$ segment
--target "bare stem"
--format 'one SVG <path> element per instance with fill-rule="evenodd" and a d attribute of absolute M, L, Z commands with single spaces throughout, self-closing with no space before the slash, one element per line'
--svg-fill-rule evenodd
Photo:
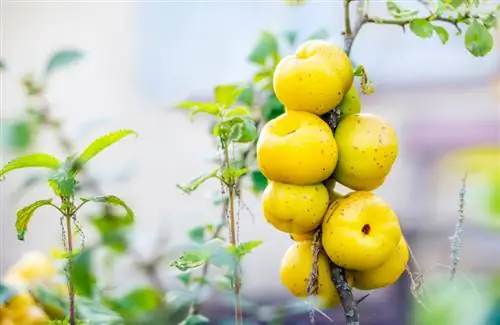
<path fill-rule="evenodd" d="M 230 242 L 233 247 L 237 247 L 238 243 L 237 233 L 236 228 L 235 199 L 235 191 L 236 183 L 234 179 L 230 179 L 228 188 L 229 192 L 229 220 Z M 241 307 L 241 300 L 240 295 L 241 281 L 239 271 L 239 262 L 235 255 L 235 261 L 233 277 L 233 283 L 235 298 L 235 325 L 241 325 L 243 322 L 243 317 Z M 228 169 L 231 165 L 228 143 L 223 143 L 224 157 L 225 161 L 225 165 Z"/>
<path fill-rule="evenodd" d="M 68 256 L 67 273 L 68 287 L 69 309 L 70 325 L 76 325 L 75 310 L 75 296 L 74 287 L 72 279 L 73 257 L 73 243 L 71 227 L 71 215 L 66 215 L 67 241 L 67 250 Z"/>
<path fill-rule="evenodd" d="M 344 310 L 344 313 L 347 325 L 360 325 L 359 314 L 357 308 L 358 304 L 354 298 L 350 287 L 347 281 L 345 274 L 345 270 L 331 262 L 331 276 L 341 300 L 341 304 Z"/>
<path fill-rule="evenodd" d="M 465 218 L 465 214 L 464 210 L 465 206 L 466 182 L 467 178 L 467 174 L 466 172 L 462 180 L 462 185 L 459 196 L 459 214 L 456 225 L 454 234 L 449 238 L 451 243 L 451 257 L 452 261 L 450 271 L 450 280 L 453 281 L 457 270 L 460 259 L 460 251 L 462 247 L 463 223 Z"/>

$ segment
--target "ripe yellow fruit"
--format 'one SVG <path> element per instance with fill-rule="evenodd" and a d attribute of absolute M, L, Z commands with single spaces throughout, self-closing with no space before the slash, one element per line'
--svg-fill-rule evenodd
<path fill-rule="evenodd" d="M 288 248 L 282 259 L 280 267 L 280 276 L 282 284 L 295 296 L 301 298 L 307 297 L 307 288 L 312 268 L 313 260 L 312 241 L 298 241 Z M 328 258 L 320 251 L 318 259 L 318 292 L 317 296 L 322 308 L 329 308 L 338 304 L 340 300 L 334 284 L 331 279 L 330 274 L 330 268 Z M 350 284 L 352 283 L 352 275 L 347 272 L 347 279 Z"/>
<path fill-rule="evenodd" d="M 335 179 L 341 184 L 354 190 L 361 190 L 370 191 L 375 189 L 382 184 L 389 173 L 396 159 L 398 152 L 398 138 L 395 130 L 393 126 L 379 116 L 369 113 L 360 113 L 350 115 L 341 120 L 336 129 L 335 133 L 335 137 L 338 147 L 339 154 L 338 161 L 334 175 Z"/>
<path fill-rule="evenodd" d="M 342 93 L 345 94 L 352 86 L 354 78 L 353 66 L 349 58 L 342 48 L 325 40 L 314 39 L 305 42 L 296 50 L 296 55 L 300 57 L 313 57 L 314 55 L 321 56 L 327 59 L 328 62 L 337 73 L 340 78 L 342 86 Z"/>
<path fill-rule="evenodd" d="M 380 266 L 374 269 L 358 272 L 360 271 L 351 271 L 354 278 L 354 287 L 363 290 L 371 290 L 385 287 L 395 283 L 405 271 L 409 258 L 409 248 L 404 236 L 401 236 L 401 240 L 395 249 L 391 253 L 386 261 Z"/>
<path fill-rule="evenodd" d="M 40 325 L 47 324 L 49 320 L 47 316 L 40 307 L 37 306 L 32 296 L 27 292 L 22 292 L 8 300 L 4 308 L 2 311 L 7 319 L 11 320 L 14 324 L 33 325 Z"/>
<path fill-rule="evenodd" d="M 300 186 L 272 181 L 269 182 L 262 195 L 262 200 L 263 214 L 266 220 L 278 230 L 288 233 L 305 234 L 315 229 L 320 225 L 329 203 L 329 196 L 326 187 L 322 184 Z"/>
<path fill-rule="evenodd" d="M 327 179 L 333 172 L 336 166 L 338 157 L 337 145 L 330 127 L 319 117 L 311 113 L 299 111 L 288 111 L 267 123 L 263 128 L 257 142 L 257 160 L 261 172 L 270 180 L 296 185 L 311 185 L 319 183 Z"/>
<path fill-rule="evenodd" d="M 347 269 L 362 271 L 372 269 L 381 265 L 385 262 L 400 240 L 402 235 L 398 217 L 387 203 L 370 192 L 360 191 L 351 193 L 331 204 L 323 219 L 322 228 L 322 242 L 324 250 L 331 260 L 338 265 Z"/>
<path fill-rule="evenodd" d="M 341 119 L 349 115 L 359 113 L 361 112 L 361 102 L 360 97 L 355 85 L 353 84 L 349 90 L 345 95 L 342 101 L 339 106 L 340 116 Z"/>
<path fill-rule="evenodd" d="M 324 114 L 338 105 L 341 101 L 344 95 L 342 77 L 332 66 L 333 62 L 326 57 L 314 51 L 302 51 L 292 55 L 288 55 L 281 60 L 276 67 L 273 77 L 273 86 L 276 96 L 283 105 L 290 111 L 305 111 L 319 115 Z"/>
<path fill-rule="evenodd" d="M 309 241 L 313 240 L 314 234 L 314 232 L 308 232 L 310 233 L 301 234 L 297 234 L 291 233 L 290 236 L 294 241 Z"/>

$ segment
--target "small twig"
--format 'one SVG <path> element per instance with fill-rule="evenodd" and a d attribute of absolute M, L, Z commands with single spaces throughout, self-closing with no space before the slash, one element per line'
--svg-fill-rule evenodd
<path fill-rule="evenodd" d="M 320 229 L 315 232 L 313 237 L 312 246 L 313 261 L 311 273 L 309 279 L 307 288 L 307 292 L 308 296 L 312 296 L 317 295 L 318 291 L 318 272 L 319 256 L 321 249 L 321 231 Z M 309 320 L 312 325 L 316 324 L 315 317 L 315 308 L 310 308 Z"/>
<path fill-rule="evenodd" d="M 368 297 L 371 295 L 369 293 L 360 298 L 356 300 L 356 304 L 358 305 Z"/>
<path fill-rule="evenodd" d="M 346 325 L 360 325 L 359 314 L 357 308 L 357 303 L 353 296 L 350 286 L 347 282 L 344 269 L 336 265 L 330 261 L 332 279 L 334 283 L 338 293 L 340 297 L 341 304 L 344 310 L 344 314 L 346 321 Z"/>
<path fill-rule="evenodd" d="M 449 238 L 451 243 L 451 257 L 452 261 L 450 273 L 450 278 L 451 282 L 454 279 L 460 259 L 460 253 L 462 246 L 463 224 L 465 217 L 465 211 L 464 213 L 465 204 L 466 186 L 467 174 L 466 172 L 462 180 L 462 185 L 459 196 L 459 214 L 456 225 L 454 234 Z"/>

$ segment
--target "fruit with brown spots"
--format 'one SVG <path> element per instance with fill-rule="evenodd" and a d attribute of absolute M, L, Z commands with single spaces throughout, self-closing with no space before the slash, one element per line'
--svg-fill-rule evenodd
<path fill-rule="evenodd" d="M 361 112 L 361 102 L 359 94 L 355 85 L 353 84 L 349 90 L 345 95 L 342 101 L 338 107 L 340 112 L 340 117 L 341 119 L 349 115 L 359 113 Z"/>
<path fill-rule="evenodd" d="M 393 165 L 398 155 L 398 138 L 395 130 L 392 125 L 377 115 L 369 113 L 356 113 L 348 116 L 341 120 L 335 132 L 335 139 L 337 143 L 339 153 L 338 162 L 334 174 L 335 179 L 341 184 L 354 190 L 364 190 L 371 191 L 383 184 Z"/>
<path fill-rule="evenodd" d="M 385 287 L 395 283 L 405 271 L 409 258 L 409 248 L 404 236 L 401 236 L 400 242 L 397 246 L 391 253 L 386 261 L 380 267 L 365 271 L 352 271 L 354 279 L 353 287 L 363 290 L 371 290 Z"/>
<path fill-rule="evenodd" d="M 296 54 L 297 56 L 302 57 L 320 56 L 326 59 L 331 66 L 336 72 L 340 78 L 342 85 L 342 93 L 346 94 L 351 87 L 354 79 L 353 66 L 349 58 L 342 48 L 325 40 L 314 39 L 305 42 L 297 49 Z"/>
<path fill-rule="evenodd" d="M 282 284 L 287 288 L 290 293 L 299 298 L 306 298 L 309 279 L 312 271 L 313 260 L 313 252 L 312 241 L 305 240 L 293 243 L 286 251 L 281 261 L 280 270 L 280 276 Z M 320 251 L 318 259 L 318 295 L 321 308 L 329 308 L 338 304 L 340 300 L 334 284 L 331 279 L 330 274 L 330 268 L 328 258 Z M 349 284 L 352 284 L 352 275 L 346 271 L 346 274 Z"/>
<path fill-rule="evenodd" d="M 328 192 L 325 186 L 321 183 L 313 185 L 300 186 L 272 181 L 270 181 L 263 193 L 262 198 L 262 206 L 263 214 L 266 220 L 277 229 L 286 233 L 305 234 L 314 230 L 319 226 L 328 207 L 329 199 Z"/>
<path fill-rule="evenodd" d="M 353 79 L 353 71 L 350 61 L 342 50 L 336 46 L 325 41 L 311 40 L 301 45 L 295 54 L 284 57 L 277 65 L 273 77 L 273 87 L 277 97 L 287 110 L 300 111 L 305 111 L 319 115 L 325 114 L 339 104 L 352 83 Z"/>
<path fill-rule="evenodd" d="M 325 214 L 322 224 L 322 243 L 327 256 L 336 264 L 350 270 L 364 271 L 378 267 L 384 263 L 400 241 L 402 235 L 398 217 L 387 203 L 372 193 L 364 191 L 357 191 L 349 194 L 331 204 Z"/>
<path fill-rule="evenodd" d="M 267 123 L 263 128 L 257 142 L 257 160 L 261 172 L 270 180 L 296 185 L 311 185 L 319 183 L 327 179 L 333 172 L 337 163 L 338 154 L 336 142 L 329 126 L 319 117 L 311 113 L 299 111 L 288 111 Z"/>

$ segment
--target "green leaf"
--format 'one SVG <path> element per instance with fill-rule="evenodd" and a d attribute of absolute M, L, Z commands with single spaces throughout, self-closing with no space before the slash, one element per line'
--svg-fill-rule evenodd
<path fill-rule="evenodd" d="M 434 27 L 428 20 L 420 18 L 419 19 L 415 19 L 410 22 L 410 28 L 412 32 L 416 35 L 421 38 L 429 38 L 433 35 L 434 29 Z"/>
<path fill-rule="evenodd" d="M 124 217 L 126 221 L 133 222 L 135 219 L 135 215 L 131 208 L 121 199 L 116 196 L 112 195 L 111 195 L 106 196 L 93 197 L 85 198 L 80 198 L 84 203 L 89 202 L 103 203 L 111 205 L 121 206 L 125 209 L 126 213 Z"/>
<path fill-rule="evenodd" d="M 267 178 L 263 175 L 261 171 L 257 170 L 255 170 L 250 173 L 250 177 L 252 181 L 253 186 L 253 190 L 258 193 L 264 191 L 267 186 L 268 182 Z"/>
<path fill-rule="evenodd" d="M 102 151 L 118 141 L 129 135 L 133 134 L 137 136 L 137 134 L 134 130 L 125 129 L 123 130 L 119 130 L 115 132 L 109 133 L 95 140 L 82 152 L 78 158 L 78 164 L 77 168 L 80 169 L 89 161 Z"/>
<path fill-rule="evenodd" d="M 272 56 L 278 52 L 278 44 L 276 36 L 269 32 L 265 31 L 261 33 L 261 34 L 257 44 L 250 54 L 248 58 L 249 61 L 260 65 L 265 65 L 267 59 Z"/>
<path fill-rule="evenodd" d="M 484 25 L 487 29 L 495 28 L 497 25 L 497 17 L 495 13 L 493 12 L 491 12 L 487 14 L 482 18 L 482 21 Z"/>
<path fill-rule="evenodd" d="M 247 168 L 235 168 L 234 166 L 230 166 L 230 167 L 225 169 L 222 173 L 222 177 L 224 181 L 230 184 L 234 183 L 235 181 L 243 175 L 247 173 Z"/>
<path fill-rule="evenodd" d="M 358 65 L 355 69 L 353 73 L 355 75 L 353 76 L 361 77 L 363 75 L 364 67 L 363 65 Z"/>
<path fill-rule="evenodd" d="M 240 96 L 244 89 L 236 85 L 220 85 L 216 86 L 214 91 L 215 95 L 215 101 L 219 104 L 226 106 L 224 107 L 229 107 L 233 105 L 238 98 Z"/>
<path fill-rule="evenodd" d="M 297 39 L 298 34 L 297 31 L 289 30 L 288 30 L 283 33 L 285 39 L 289 45 L 289 46 L 293 47 L 294 46 Z"/>
<path fill-rule="evenodd" d="M 192 325 L 207 324 L 211 321 L 206 317 L 202 315 L 198 314 L 196 315 L 191 315 L 182 323 L 180 324 L 185 325 Z"/>
<path fill-rule="evenodd" d="M 119 309 L 121 315 L 128 319 L 136 318 L 142 315 L 153 311 L 159 307 L 161 303 L 162 298 L 158 291 L 153 288 L 147 287 L 136 289 L 128 293 L 123 297 L 116 301 L 115 302 L 115 306 Z"/>
<path fill-rule="evenodd" d="M 123 325 L 124 321 L 120 315 L 105 307 L 101 301 L 93 300 L 88 298 L 82 297 L 77 296 L 75 305 L 79 316 L 89 322 L 89 324 L 95 324 L 118 325 Z"/>
<path fill-rule="evenodd" d="M 210 115 L 217 116 L 220 114 L 221 109 L 220 105 L 214 103 L 192 102 L 183 102 L 178 104 L 176 107 L 179 108 L 183 108 L 191 110 L 189 116 L 190 120 L 193 120 L 194 116 L 199 113 L 205 113 Z"/>
<path fill-rule="evenodd" d="M 329 38 L 330 36 L 330 35 L 327 29 L 323 28 L 321 28 L 305 39 L 310 40 L 324 40 Z"/>
<path fill-rule="evenodd" d="M 397 4 L 393 1 L 390 0 L 386 2 L 387 8 L 387 9 L 392 17 L 399 19 L 409 19 L 414 17 L 418 15 L 418 10 L 408 9 L 404 9 L 402 8 Z"/>
<path fill-rule="evenodd" d="M 251 113 L 248 107 L 244 106 L 237 106 L 225 111 L 224 115 L 225 117 L 244 116 L 251 116 Z"/>
<path fill-rule="evenodd" d="M 55 292 L 53 286 L 52 288 L 45 284 L 38 283 L 31 287 L 29 291 L 37 303 L 49 318 L 55 320 L 61 320 L 65 319 L 65 311 L 68 310 L 68 305 L 67 297 L 64 297 L 62 294 Z"/>
<path fill-rule="evenodd" d="M 115 252 L 119 253 L 123 253 L 127 249 L 128 245 L 128 231 L 133 223 L 133 221 L 123 217 L 116 214 L 111 211 L 106 211 L 105 215 L 96 216 L 91 219 L 92 223 L 97 229 L 99 233 L 101 238 L 102 244 L 110 248 Z"/>
<path fill-rule="evenodd" d="M 49 60 L 46 66 L 45 74 L 47 76 L 59 69 L 81 60 L 84 56 L 82 52 L 74 50 L 64 50 L 55 53 Z"/>
<path fill-rule="evenodd" d="M 24 240 L 27 231 L 28 225 L 35 211 L 39 208 L 43 206 L 49 205 L 52 203 L 52 199 L 45 200 L 40 200 L 33 203 L 17 211 L 16 227 L 17 235 L 19 240 Z"/>
<path fill-rule="evenodd" d="M 475 20 L 469 26 L 465 34 L 465 45 L 469 53 L 476 57 L 483 57 L 489 53 L 492 49 L 494 40 L 491 34 L 486 27 Z"/>
<path fill-rule="evenodd" d="M 96 280 L 95 276 L 92 270 L 92 249 L 84 249 L 72 259 L 73 263 L 72 272 L 72 280 L 75 287 L 76 294 L 80 296 L 87 297 L 93 297 Z"/>
<path fill-rule="evenodd" d="M 433 25 L 434 30 L 440 39 L 443 45 L 446 44 L 449 39 L 449 34 L 445 28 L 440 26 Z"/>
<path fill-rule="evenodd" d="M 451 0 L 451 5 L 456 9 L 457 9 L 463 4 L 464 0 Z"/>
<path fill-rule="evenodd" d="M 251 118 L 245 117 L 241 118 L 237 117 L 230 120 L 231 128 L 227 138 L 227 140 L 238 143 L 246 143 L 251 142 L 256 139 L 257 135 L 257 129 L 254 122 Z"/>
<path fill-rule="evenodd" d="M 6 69 L 6 66 L 4 61 L 2 60 L 0 60 L 0 71 L 2 71 Z"/>
<path fill-rule="evenodd" d="M 219 170 L 218 168 L 211 172 L 212 173 L 202 175 L 195 178 L 191 180 L 188 184 L 184 185 L 181 185 L 177 184 L 176 186 L 184 192 L 188 194 L 189 194 L 194 191 L 205 182 L 210 179 L 213 178 L 218 178 L 218 174 Z"/>
<path fill-rule="evenodd" d="M 254 91 L 251 85 L 248 87 L 244 88 L 238 99 L 239 102 L 248 106 L 252 106 L 253 105 L 254 97 Z"/>
<path fill-rule="evenodd" d="M 273 71 L 275 70 L 266 68 L 265 69 L 257 72 L 252 79 L 255 84 L 257 84 L 264 80 L 270 80 L 273 76 Z"/>
<path fill-rule="evenodd" d="M 1 283 L 0 284 L 0 306 L 5 304 L 7 302 L 13 297 L 17 294 L 17 291 L 13 288 L 7 286 Z"/>
<path fill-rule="evenodd" d="M 235 252 L 239 257 L 242 257 L 251 252 L 257 247 L 261 245 L 262 243 L 262 241 L 248 241 L 250 242 L 241 243 L 236 247 Z"/>
<path fill-rule="evenodd" d="M 181 271 L 185 271 L 200 267 L 207 262 L 212 255 L 211 251 L 205 248 L 200 248 L 184 252 L 179 258 L 171 263 L 170 266 L 177 268 Z"/>
<path fill-rule="evenodd" d="M 34 131 L 32 125 L 28 121 L 20 120 L 6 125 L 2 125 L 2 128 L 5 128 L 5 138 L 8 146 L 13 150 L 25 150 L 29 147 L 32 142 L 33 136 Z"/>
<path fill-rule="evenodd" d="M 73 196 L 76 190 L 77 181 L 75 177 L 75 173 L 77 161 L 75 157 L 68 157 L 62 165 L 58 169 L 54 174 L 50 176 L 49 180 L 49 184 L 52 189 L 57 196 L 62 196 L 68 198 Z"/>
<path fill-rule="evenodd" d="M 262 107 L 262 115 L 265 123 L 283 114 L 285 111 L 284 105 L 280 102 L 274 94 L 271 94 L 266 100 Z"/>
<path fill-rule="evenodd" d="M 43 153 L 33 153 L 35 154 L 30 154 L 16 158 L 7 163 L 0 171 L 0 177 L 13 170 L 24 168 L 48 168 L 54 170 L 58 168 L 61 164 L 60 160 L 51 155 Z"/>
<path fill-rule="evenodd" d="M 205 234 L 205 227 L 203 226 L 199 226 L 192 228 L 188 233 L 189 238 L 193 241 L 200 244 L 204 242 Z"/>

